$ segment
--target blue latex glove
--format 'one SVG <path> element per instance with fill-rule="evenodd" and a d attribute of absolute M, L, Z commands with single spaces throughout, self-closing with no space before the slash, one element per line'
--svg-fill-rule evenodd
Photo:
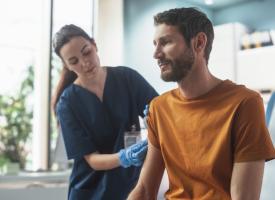
<path fill-rule="evenodd" d="M 146 104 L 144 109 L 143 112 L 143 113 L 146 118 L 149 112 L 149 106 L 150 105 Z"/>
<path fill-rule="evenodd" d="M 149 106 L 150 105 L 146 104 L 144 109 L 143 112 L 144 116 L 143 121 L 145 128 L 148 128 L 147 122 L 147 118 L 149 111 Z"/>
<path fill-rule="evenodd" d="M 142 140 L 144 141 L 141 141 L 128 147 L 129 148 L 121 149 L 119 152 L 119 157 L 120 165 L 125 168 L 132 166 L 141 166 L 145 158 L 147 152 L 148 144 L 147 140 Z"/>

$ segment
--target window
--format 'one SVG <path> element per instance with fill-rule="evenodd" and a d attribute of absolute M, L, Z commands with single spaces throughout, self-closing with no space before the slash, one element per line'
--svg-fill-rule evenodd
<path fill-rule="evenodd" d="M 22 164 L 21 168 L 28 170 L 45 170 L 56 167 L 54 158 L 58 135 L 55 119 L 49 112 L 49 99 L 48 91 L 54 91 L 62 65 L 59 59 L 54 54 L 50 54 L 51 42 L 51 29 L 53 34 L 63 25 L 72 23 L 81 27 L 92 35 L 93 13 L 94 0 L 50 0 L 46 1 L 40 0 L 11 0 L 0 2 L 0 24 L 1 28 L 0 47 L 1 62 L 0 69 L 0 174 L 3 165 L 11 161 L 19 160 Z M 51 4 L 53 1 L 53 16 L 51 16 Z M 45 130 L 44 127 L 49 126 L 48 120 L 50 123 L 50 130 Z M 51 69 L 49 69 L 49 63 L 51 63 Z M 23 157 L 27 159 L 20 161 Z M 51 158 L 50 162 L 47 158 Z"/>
<path fill-rule="evenodd" d="M 82 0 L 76 1 L 72 0 L 68 1 L 64 0 L 54 0 L 53 28 L 53 35 L 63 26 L 67 24 L 74 24 L 84 29 L 89 35 L 93 36 L 93 26 L 94 0 Z M 57 124 L 56 119 L 52 111 L 51 116 L 51 137 L 50 135 L 51 143 L 50 147 L 51 157 L 50 166 L 53 170 L 64 169 L 68 167 L 67 159 L 65 154 L 64 145 L 59 131 L 56 125 Z M 56 85 L 59 79 L 59 73 L 63 67 L 60 59 L 52 52 L 52 60 L 51 62 L 52 66 L 51 75 L 52 73 L 51 80 L 52 94 L 54 93 Z"/>
<path fill-rule="evenodd" d="M 39 11 L 40 1 L 34 0 L 27 0 L 23 1 L 17 0 L 11 0 L 7 1 L 1 1 L 0 6 L 0 24 L 1 28 L 0 47 L 1 62 L 0 69 L 0 142 L 0 169 L 5 163 L 14 162 L 19 162 L 22 168 L 31 168 L 32 162 L 32 131 L 33 109 L 33 80 L 34 67 L 36 60 L 36 51 L 39 39 L 39 33 L 38 31 L 40 22 Z"/>

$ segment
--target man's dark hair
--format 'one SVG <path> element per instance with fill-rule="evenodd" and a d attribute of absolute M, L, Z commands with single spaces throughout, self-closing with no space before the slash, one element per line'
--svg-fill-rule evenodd
<path fill-rule="evenodd" d="M 196 36 L 199 32 L 201 32 L 205 33 L 207 37 L 207 41 L 204 54 L 207 63 L 208 63 L 209 57 L 212 47 L 214 36 L 213 26 L 211 22 L 206 15 L 197 9 L 195 8 L 175 8 L 159 13 L 154 16 L 154 24 L 156 25 L 163 24 L 177 26 L 188 46 L 190 47 L 190 42 L 192 38 Z"/>

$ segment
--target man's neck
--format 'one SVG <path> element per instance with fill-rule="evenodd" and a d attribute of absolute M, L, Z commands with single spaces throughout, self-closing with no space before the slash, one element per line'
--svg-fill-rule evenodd
<path fill-rule="evenodd" d="M 187 99 L 192 99 L 200 96 L 207 93 L 216 86 L 223 81 L 219 79 L 214 76 L 209 72 L 207 68 L 203 68 L 205 69 L 198 71 L 200 72 L 193 70 L 189 72 L 191 73 L 187 75 L 182 81 L 178 82 L 178 87 L 179 85 L 180 92 L 183 97 Z"/>

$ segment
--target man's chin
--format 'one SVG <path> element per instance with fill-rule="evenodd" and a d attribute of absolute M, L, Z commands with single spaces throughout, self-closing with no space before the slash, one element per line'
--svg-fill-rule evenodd
<path fill-rule="evenodd" d="M 161 79 L 166 82 L 178 82 L 185 78 L 185 76 L 183 76 L 179 77 L 174 75 L 170 73 L 161 73 Z"/>
<path fill-rule="evenodd" d="M 172 77 L 166 74 L 161 73 L 163 74 L 161 74 L 161 79 L 166 82 L 175 82 Z"/>

